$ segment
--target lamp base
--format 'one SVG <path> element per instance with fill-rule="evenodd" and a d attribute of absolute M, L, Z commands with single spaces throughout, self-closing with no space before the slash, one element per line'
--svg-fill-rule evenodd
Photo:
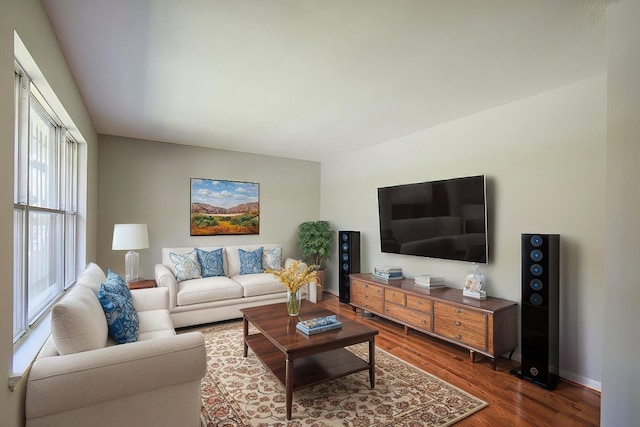
<path fill-rule="evenodd" d="M 139 255 L 135 250 L 130 250 L 125 256 L 125 282 L 133 282 L 138 281 Z"/>

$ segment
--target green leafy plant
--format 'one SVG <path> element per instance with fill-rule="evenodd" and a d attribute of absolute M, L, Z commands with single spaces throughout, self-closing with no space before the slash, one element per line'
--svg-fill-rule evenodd
<path fill-rule="evenodd" d="M 317 266 L 316 268 L 321 269 L 323 261 L 330 258 L 333 241 L 333 232 L 328 221 L 310 221 L 300 224 L 298 230 L 298 239 L 299 247 L 306 262 L 313 265 Z"/>
<path fill-rule="evenodd" d="M 195 214 L 193 217 L 193 222 L 197 227 L 201 227 L 214 226 L 218 225 L 218 221 L 213 217 L 207 215 Z"/>

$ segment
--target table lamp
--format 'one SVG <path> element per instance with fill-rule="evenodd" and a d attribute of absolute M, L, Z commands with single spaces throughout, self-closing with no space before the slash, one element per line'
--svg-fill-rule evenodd
<path fill-rule="evenodd" d="M 129 250 L 125 256 L 125 282 L 132 282 L 138 281 L 139 256 L 135 249 L 145 249 L 149 247 L 148 239 L 147 224 L 115 224 L 114 228 L 112 246 L 112 250 Z"/>

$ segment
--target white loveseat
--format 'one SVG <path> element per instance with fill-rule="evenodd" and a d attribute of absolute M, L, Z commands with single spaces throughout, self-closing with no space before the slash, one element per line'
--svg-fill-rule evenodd
<path fill-rule="evenodd" d="M 176 335 L 168 309 L 170 293 L 163 288 L 131 290 L 131 298 L 139 319 L 139 329 L 136 343 L 117 344 L 108 334 L 107 320 L 96 293 L 106 276 L 96 264 L 91 264 L 78 279 L 78 284 L 51 310 L 52 333 L 31 369 L 28 378 L 25 407 L 26 427 L 49 426 L 199 426 L 201 407 L 201 378 L 206 374 L 206 351 L 202 334 L 198 331 Z"/>
<path fill-rule="evenodd" d="M 283 285 L 271 273 L 241 274 L 242 266 L 239 250 L 250 252 L 260 248 L 266 253 L 280 248 L 281 266 L 286 266 L 295 260 L 288 258 L 282 261 L 282 244 L 257 244 L 251 245 L 204 247 L 196 248 L 208 252 L 222 248 L 224 271 L 224 276 L 202 277 L 179 281 L 176 277 L 176 272 L 170 254 L 184 255 L 195 251 L 195 247 L 162 248 L 162 264 L 155 265 L 155 279 L 159 287 L 168 288 L 170 297 L 170 310 L 173 323 L 176 328 L 203 324 L 243 317 L 239 309 L 249 307 L 286 301 L 287 294 Z M 301 290 L 304 298 L 307 294 L 307 286 Z"/>

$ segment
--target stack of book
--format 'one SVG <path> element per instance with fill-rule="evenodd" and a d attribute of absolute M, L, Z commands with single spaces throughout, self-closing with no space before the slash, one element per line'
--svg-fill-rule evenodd
<path fill-rule="evenodd" d="M 296 328 L 306 335 L 312 335 L 340 328 L 342 327 L 342 323 L 336 319 L 336 315 L 331 315 L 302 321 L 298 322 Z"/>
<path fill-rule="evenodd" d="M 444 277 L 438 277 L 427 275 L 419 275 L 421 276 L 416 276 L 414 280 L 416 285 L 422 288 L 428 289 L 441 288 L 445 287 Z"/>
<path fill-rule="evenodd" d="M 399 280 L 403 279 L 402 268 L 395 266 L 378 266 L 374 268 L 373 277 L 376 279 L 385 281 L 394 280 Z"/>

